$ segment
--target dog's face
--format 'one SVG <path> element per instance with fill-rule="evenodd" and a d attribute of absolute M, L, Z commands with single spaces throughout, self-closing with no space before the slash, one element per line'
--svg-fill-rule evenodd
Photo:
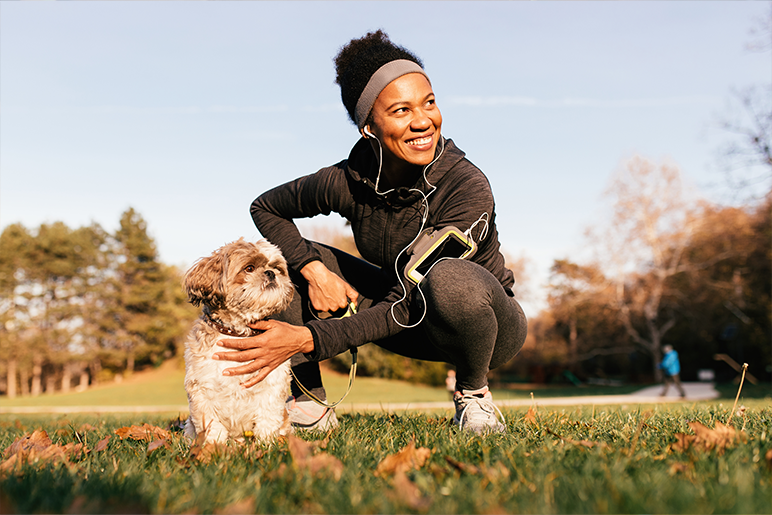
<path fill-rule="evenodd" d="M 243 238 L 235 242 L 225 245 L 208 257 L 201 259 L 189 269 L 184 278 L 184 287 L 190 302 L 197 306 L 202 304 L 208 307 L 211 312 L 227 312 L 239 316 L 247 323 L 263 319 L 267 316 L 284 310 L 292 300 L 294 289 L 288 274 L 287 264 L 278 248 L 266 240 L 261 240 L 255 243 L 246 242 Z"/>

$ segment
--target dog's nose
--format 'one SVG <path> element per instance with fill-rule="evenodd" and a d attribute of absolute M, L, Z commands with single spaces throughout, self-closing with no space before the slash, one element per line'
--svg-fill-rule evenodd
<path fill-rule="evenodd" d="M 269 281 L 273 281 L 275 278 L 275 273 L 271 270 L 267 270 L 264 272 Z"/>

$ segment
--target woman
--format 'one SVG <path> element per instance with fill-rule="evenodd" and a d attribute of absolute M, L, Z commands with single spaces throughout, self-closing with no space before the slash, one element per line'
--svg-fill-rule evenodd
<path fill-rule="evenodd" d="M 293 371 L 310 392 L 325 399 L 318 362 L 370 342 L 407 357 L 450 363 L 456 367 L 455 424 L 473 431 L 504 431 L 487 386 L 487 371 L 508 362 L 524 344 L 527 322 L 513 295 L 514 275 L 505 267 L 496 229 L 493 197 L 487 179 L 450 140 L 441 137 L 442 117 L 428 78 L 418 57 L 391 42 L 381 30 L 344 45 L 334 61 L 344 107 L 362 135 L 346 160 L 266 192 L 253 202 L 250 212 L 259 231 L 282 250 L 290 266 L 298 292 L 291 307 L 276 320 L 257 322 L 254 327 L 265 332 L 251 338 L 223 341 L 223 346 L 238 351 L 218 353 L 214 358 L 247 363 L 224 371 L 227 376 L 259 372 L 243 386 L 255 385 L 280 363 L 292 356 Z M 404 274 L 407 250 L 423 230 L 453 227 L 475 242 L 476 250 L 469 258 L 440 260 L 421 278 L 411 280 Z M 357 247 L 367 263 L 335 249 L 303 239 L 292 220 L 335 211 L 350 221 Z M 298 426 L 324 429 L 338 424 L 333 411 L 314 405 L 293 381 L 293 399 L 287 404 L 291 420 Z M 310 311 L 333 312 L 353 304 L 359 309 L 350 316 L 320 320 Z"/>

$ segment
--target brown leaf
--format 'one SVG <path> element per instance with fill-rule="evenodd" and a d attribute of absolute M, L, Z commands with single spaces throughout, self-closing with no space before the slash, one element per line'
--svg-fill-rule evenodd
<path fill-rule="evenodd" d="M 158 439 L 160 440 L 155 440 L 149 443 L 146 453 L 149 455 L 154 451 L 162 447 L 169 448 L 169 444 L 167 439 Z"/>
<path fill-rule="evenodd" d="M 408 478 L 404 471 L 399 471 L 394 475 L 393 484 L 393 489 L 390 495 L 400 502 L 417 511 L 426 511 L 431 505 L 432 501 L 430 497 L 424 497 L 415 483 Z"/>
<path fill-rule="evenodd" d="M 224 445 L 210 442 L 211 443 L 206 443 L 206 434 L 202 432 L 198 434 L 194 443 L 191 447 L 189 452 L 188 465 L 192 459 L 193 460 L 203 463 L 208 463 L 214 455 L 225 451 L 226 447 Z"/>
<path fill-rule="evenodd" d="M 159 427 L 150 425 L 146 423 L 141 426 L 133 425 L 129 427 L 123 427 L 115 430 L 114 433 L 122 439 L 144 440 L 151 441 L 158 439 L 167 439 L 171 437 L 168 431 Z"/>
<path fill-rule="evenodd" d="M 33 463 L 55 461 L 69 464 L 69 459 L 83 451 L 83 444 L 70 443 L 63 446 L 53 444 L 45 431 L 37 430 L 31 435 L 26 435 L 18 439 L 10 446 L 6 450 L 4 454 L 7 458 L 0 466 L 0 473 L 4 473 L 14 468 L 19 467 L 26 463 Z"/>
<path fill-rule="evenodd" d="M 549 427 L 545 427 L 546 432 L 560 439 L 564 443 L 575 445 L 580 447 L 591 448 L 598 446 L 601 448 L 606 448 L 609 446 L 603 442 L 596 442 L 585 440 L 577 441 L 563 436 L 550 430 Z"/>
<path fill-rule="evenodd" d="M 37 449 L 40 450 L 44 449 L 50 446 L 52 442 L 44 430 L 36 430 L 30 435 L 26 435 L 16 439 L 4 452 L 4 457 L 7 458 L 23 450 Z"/>
<path fill-rule="evenodd" d="M 447 463 L 460 472 L 469 474 L 476 475 L 480 473 L 480 469 L 476 466 L 459 462 L 451 457 L 449 456 L 444 456 Z"/>
<path fill-rule="evenodd" d="M 767 451 L 765 455 L 765 458 L 768 468 L 772 469 L 772 449 L 771 449 Z"/>
<path fill-rule="evenodd" d="M 111 437 L 109 435 L 104 438 L 98 442 L 94 450 L 96 452 L 100 452 L 106 450 L 108 444 Z"/>
<path fill-rule="evenodd" d="M 529 407 L 528 411 L 524 417 L 524 421 L 528 423 L 530 423 L 534 425 L 538 425 L 535 412 L 533 409 L 533 407 Z"/>
<path fill-rule="evenodd" d="M 431 450 L 422 447 L 420 448 L 415 448 L 415 441 L 413 441 L 397 453 L 386 457 L 378 464 L 375 474 L 376 476 L 391 475 L 401 472 L 406 472 L 412 469 L 418 469 L 422 467 L 431 454 Z"/>
<path fill-rule="evenodd" d="M 313 449 L 315 445 L 306 442 L 299 438 L 292 435 L 287 435 L 288 446 L 294 462 L 298 467 L 308 469 L 312 475 L 316 475 L 320 473 L 328 473 L 332 475 L 336 481 L 340 479 L 344 468 L 343 464 L 340 460 L 333 456 L 323 452 L 313 455 Z"/>
<path fill-rule="evenodd" d="M 688 472 L 689 468 L 686 464 L 680 463 L 674 463 L 670 466 L 668 471 L 669 475 L 673 476 L 679 473 L 683 473 Z"/>
<path fill-rule="evenodd" d="M 695 435 L 689 435 L 682 433 L 675 434 L 677 441 L 671 445 L 671 449 L 682 452 L 693 446 L 699 450 L 708 451 L 715 449 L 719 454 L 723 453 L 726 447 L 732 444 L 739 439 L 744 441 L 746 437 L 744 433 L 738 432 L 730 426 L 726 426 L 719 421 L 716 421 L 715 429 L 711 429 L 699 422 L 695 421 L 688 423 L 689 427 L 694 431 Z"/>
<path fill-rule="evenodd" d="M 238 515 L 248 513 L 255 513 L 256 502 L 255 497 L 251 496 L 246 498 L 236 501 L 220 509 L 213 511 L 217 515 Z"/>

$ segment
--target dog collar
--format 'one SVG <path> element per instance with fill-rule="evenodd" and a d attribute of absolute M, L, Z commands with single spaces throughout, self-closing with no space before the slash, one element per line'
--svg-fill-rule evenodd
<path fill-rule="evenodd" d="M 235 337 L 249 337 L 254 336 L 260 333 L 260 331 L 249 327 L 246 334 L 239 332 L 222 324 L 221 322 L 216 320 L 209 315 L 208 314 L 204 314 L 203 320 L 209 325 L 216 330 L 222 334 Z"/>

